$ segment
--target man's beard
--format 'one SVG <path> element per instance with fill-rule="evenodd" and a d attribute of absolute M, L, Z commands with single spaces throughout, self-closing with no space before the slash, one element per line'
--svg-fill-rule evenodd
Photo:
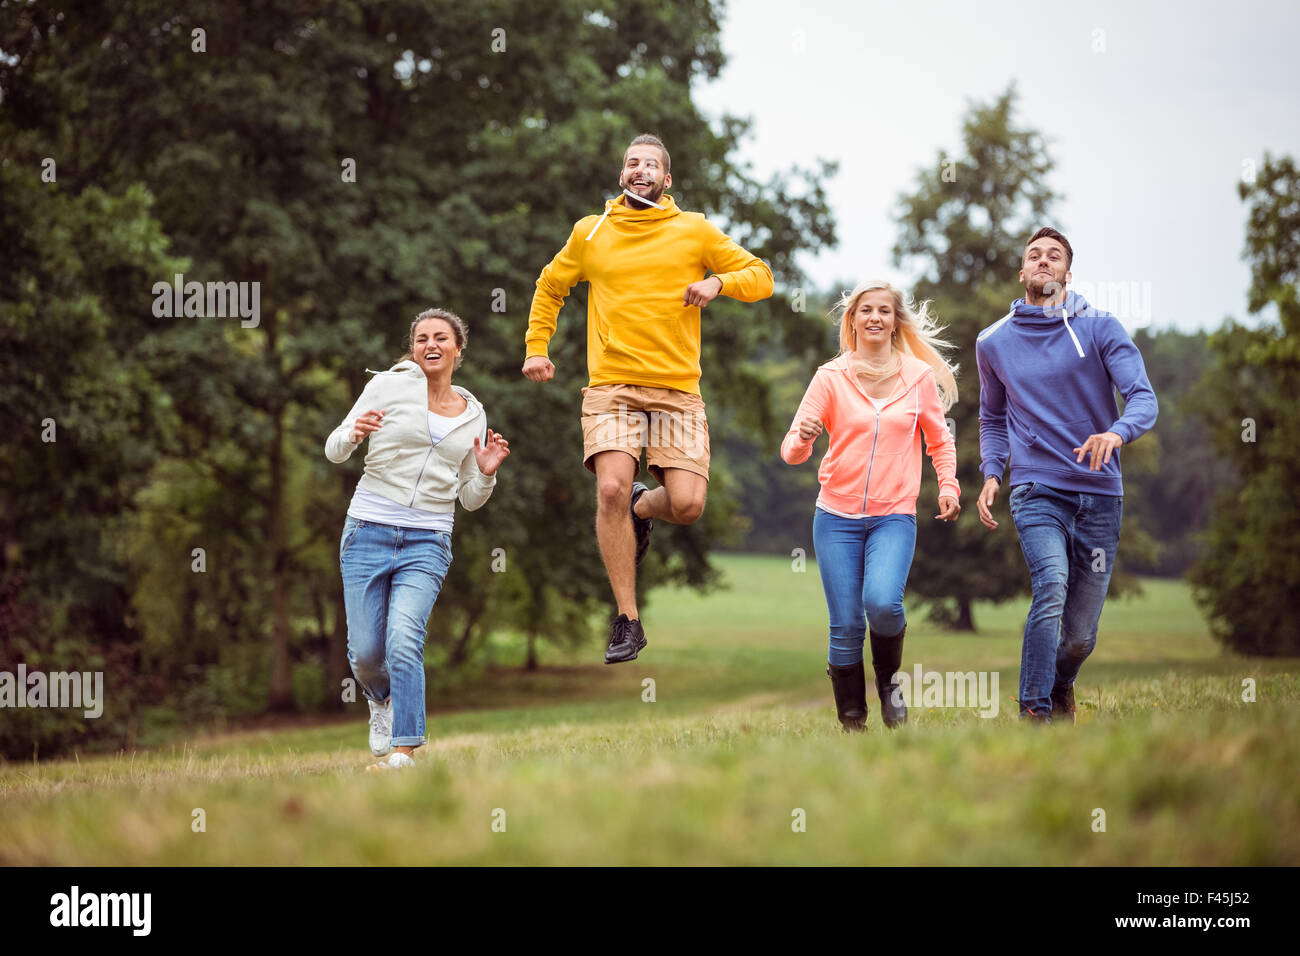
<path fill-rule="evenodd" d="M 1030 275 L 1027 281 L 1027 290 L 1034 295 L 1039 296 L 1053 297 L 1063 291 L 1065 283 L 1054 276 L 1038 275 Z"/>
<path fill-rule="evenodd" d="M 640 208 L 650 208 L 650 203 L 658 203 L 665 190 L 664 184 L 654 184 L 650 193 L 644 197 L 637 193 L 631 187 L 629 182 L 620 186 L 637 196 L 637 200 L 640 204 Z M 633 201 L 629 196 L 629 202 Z"/>

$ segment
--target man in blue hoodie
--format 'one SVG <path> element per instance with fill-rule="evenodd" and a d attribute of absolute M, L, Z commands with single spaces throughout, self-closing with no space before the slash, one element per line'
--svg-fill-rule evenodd
<path fill-rule="evenodd" d="M 1153 427 L 1159 409 L 1139 351 L 1115 315 L 1093 309 L 1081 296 L 1067 290 L 1073 251 L 1066 237 L 1053 228 L 1041 228 L 1029 239 L 1018 276 L 1027 294 L 1013 303 L 1009 314 L 980 333 L 976 346 L 980 388 L 980 448 L 985 482 L 977 503 L 981 523 L 993 530 L 999 525 L 990 514 L 1010 455 L 1010 510 L 1031 576 L 1032 600 L 1024 632 L 1019 693 L 1020 716 L 1043 722 L 1058 718 L 1074 722 L 1074 680 L 1093 647 L 1119 540 L 1123 494 L 1119 449 Z M 1114 391 L 1125 397 L 1125 411 L 1119 415 Z"/>

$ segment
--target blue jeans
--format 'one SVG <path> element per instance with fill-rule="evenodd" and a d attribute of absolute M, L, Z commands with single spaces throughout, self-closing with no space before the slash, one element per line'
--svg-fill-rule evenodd
<path fill-rule="evenodd" d="M 1055 489 L 1038 482 L 1028 482 L 1012 487 L 1008 502 L 1031 578 L 1032 600 L 1023 637 L 1019 701 L 1021 717 L 1029 708 L 1050 710 L 1052 690 L 1063 693 L 1073 685 L 1081 665 L 1095 647 L 1098 624 L 1116 555 L 1122 516 L 1122 496 L 1096 495 Z"/>
<path fill-rule="evenodd" d="M 882 636 L 895 636 L 904 629 L 903 593 L 914 554 L 916 534 L 916 516 L 901 514 L 852 519 L 841 517 L 816 508 L 813 523 L 814 546 L 828 607 L 830 627 L 828 662 L 839 667 L 862 662 L 866 621 L 874 632 Z"/>
<path fill-rule="evenodd" d="M 452 561 L 451 535 L 445 532 L 398 527 L 346 517 L 340 543 L 340 560 L 348 628 L 348 659 L 353 673 L 366 698 L 382 704 L 391 696 L 393 704 L 393 746 L 421 746 L 425 741 L 425 678 L 423 650 L 429 616 Z"/>

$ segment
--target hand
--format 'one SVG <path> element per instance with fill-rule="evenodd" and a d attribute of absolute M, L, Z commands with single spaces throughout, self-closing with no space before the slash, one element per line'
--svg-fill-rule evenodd
<path fill-rule="evenodd" d="M 958 499 L 950 496 L 940 496 L 939 500 L 940 514 L 934 516 L 938 519 L 950 522 L 956 521 L 961 511 L 961 507 Z"/>
<path fill-rule="evenodd" d="M 1076 463 L 1081 463 L 1085 454 L 1090 454 L 1090 471 L 1098 471 L 1104 465 L 1109 464 L 1112 455 L 1123 443 L 1123 439 L 1117 434 L 1110 431 L 1091 435 L 1081 446 L 1073 449 L 1077 455 Z"/>
<path fill-rule="evenodd" d="M 814 416 L 808 416 L 799 424 L 799 435 L 802 440 L 806 441 L 813 440 L 822 433 L 823 426 L 820 420 Z"/>
<path fill-rule="evenodd" d="M 713 275 L 692 284 L 685 289 L 684 300 L 684 305 L 704 307 L 721 293 L 723 283 L 720 277 Z"/>
<path fill-rule="evenodd" d="M 371 410 L 358 417 L 355 422 L 353 430 L 349 433 L 349 441 L 353 444 L 360 444 L 368 434 L 377 431 L 382 424 L 382 420 L 386 412 Z"/>
<path fill-rule="evenodd" d="M 998 523 L 991 515 L 991 508 L 996 498 L 1000 485 L 1000 479 L 993 477 L 988 477 L 977 500 L 977 507 L 981 523 L 990 529 L 998 528 Z"/>
<path fill-rule="evenodd" d="M 510 453 L 507 440 L 502 436 L 489 429 L 487 433 L 487 445 L 482 445 L 477 435 L 474 439 L 474 455 L 480 471 L 483 475 L 488 476 L 495 474 L 501 464 Z"/>
<path fill-rule="evenodd" d="M 526 359 L 522 367 L 522 374 L 533 382 L 546 382 L 553 378 L 555 369 L 553 363 L 545 356 L 533 356 Z"/>

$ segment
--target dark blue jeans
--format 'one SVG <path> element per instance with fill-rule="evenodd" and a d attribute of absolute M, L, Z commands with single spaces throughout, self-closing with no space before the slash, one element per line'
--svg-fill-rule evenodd
<path fill-rule="evenodd" d="M 1098 624 L 1116 555 L 1122 516 L 1122 497 L 1059 490 L 1035 481 L 1013 486 L 1008 502 L 1031 577 L 1032 599 L 1023 639 L 1019 699 L 1021 717 L 1029 709 L 1050 711 L 1052 690 L 1063 692 L 1073 685 L 1081 665 L 1095 647 Z"/>
<path fill-rule="evenodd" d="M 817 507 L 813 524 L 814 547 L 828 606 L 830 628 L 828 662 L 837 666 L 848 666 L 862 662 L 866 620 L 873 631 L 882 636 L 893 636 L 902 631 L 905 624 L 903 596 L 915 549 L 916 516 L 903 514 L 851 519 L 833 515 Z"/>

